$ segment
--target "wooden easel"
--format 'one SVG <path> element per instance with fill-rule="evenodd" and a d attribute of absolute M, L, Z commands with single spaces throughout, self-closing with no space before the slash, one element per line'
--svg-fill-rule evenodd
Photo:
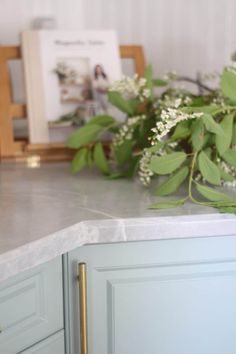
<path fill-rule="evenodd" d="M 27 119 L 27 107 L 22 104 L 16 104 L 12 102 L 12 94 L 11 83 L 8 65 L 8 60 L 21 59 L 21 51 L 19 46 L 9 47 L 0 47 L 0 162 L 18 162 L 25 161 L 30 155 L 39 155 L 42 161 L 63 161 L 71 159 L 74 152 L 64 147 L 64 144 L 29 144 L 28 139 L 17 140 L 14 138 L 13 125 L 13 119 Z M 139 76 L 143 75 L 145 67 L 145 63 L 143 49 L 141 46 L 120 46 L 120 54 L 121 58 L 130 58 L 134 60 L 135 71 Z"/>

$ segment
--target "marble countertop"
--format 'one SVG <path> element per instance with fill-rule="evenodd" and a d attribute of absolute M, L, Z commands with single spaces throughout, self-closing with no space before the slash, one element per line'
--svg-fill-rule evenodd
<path fill-rule="evenodd" d="M 160 211 L 147 209 L 156 199 L 138 182 L 123 180 L 109 181 L 95 172 L 87 171 L 73 177 L 69 171 L 69 165 L 65 163 L 44 165 L 39 168 L 31 169 L 21 165 L 0 165 L 0 281 L 13 275 L 54 258 L 84 244 L 93 243 L 135 241 L 171 238 L 217 236 L 229 236 L 236 233 L 236 217 L 229 214 L 218 214 L 214 209 L 201 207 L 188 203 L 180 208 Z"/>

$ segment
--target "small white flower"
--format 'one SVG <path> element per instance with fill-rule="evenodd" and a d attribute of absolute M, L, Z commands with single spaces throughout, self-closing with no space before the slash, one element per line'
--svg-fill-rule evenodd
<path fill-rule="evenodd" d="M 178 108 L 182 103 L 182 99 L 180 98 L 179 98 L 175 100 L 174 103 L 174 108 Z"/>

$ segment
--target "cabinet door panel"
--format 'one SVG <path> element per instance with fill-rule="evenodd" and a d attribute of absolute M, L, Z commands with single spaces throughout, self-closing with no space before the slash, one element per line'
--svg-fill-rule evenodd
<path fill-rule="evenodd" d="M 1 353 L 8 354 L 13 354 L 19 352 L 63 328 L 63 312 L 62 289 L 62 270 L 61 257 L 25 272 L 0 284 L 0 327 L 2 332 L 0 334 L 0 343 Z"/>
<path fill-rule="evenodd" d="M 69 257 L 69 262 L 71 274 L 71 300 L 75 307 L 71 311 L 72 327 L 75 331 L 72 340 L 72 354 L 78 353 L 79 345 L 78 288 L 76 282 L 76 262 L 86 262 L 87 266 L 88 332 L 89 353 L 98 354 L 190 354 L 236 354 L 236 305 L 235 301 L 236 293 L 236 237 L 221 238 L 187 239 L 107 245 L 87 246 L 72 252 Z"/>
<path fill-rule="evenodd" d="M 43 341 L 30 348 L 23 352 L 21 353 L 24 354 L 65 354 L 64 343 L 64 331 L 60 331 L 60 332 L 55 334 Z"/>

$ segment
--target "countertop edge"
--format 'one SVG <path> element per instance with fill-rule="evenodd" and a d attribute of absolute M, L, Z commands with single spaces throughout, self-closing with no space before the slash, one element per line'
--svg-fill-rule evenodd
<path fill-rule="evenodd" d="M 236 235 L 236 217 L 229 214 L 205 214 L 203 215 L 165 217 L 122 219 L 92 220 L 80 222 L 21 246 L 0 255 L 0 282 L 21 272 L 51 260 L 85 244 L 145 241 L 182 238 L 229 236 Z"/>

